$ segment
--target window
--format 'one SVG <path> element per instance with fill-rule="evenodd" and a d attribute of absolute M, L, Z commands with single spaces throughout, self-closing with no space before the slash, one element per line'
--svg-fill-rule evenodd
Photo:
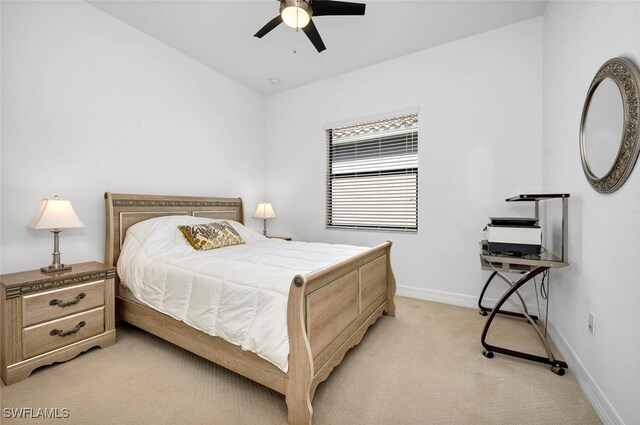
<path fill-rule="evenodd" d="M 327 145 L 327 180 L 326 221 L 327 228 L 386 230 L 409 232 L 417 232 L 418 190 L 418 127 L 417 114 L 408 115 L 351 126 L 330 129 L 326 131 Z"/>

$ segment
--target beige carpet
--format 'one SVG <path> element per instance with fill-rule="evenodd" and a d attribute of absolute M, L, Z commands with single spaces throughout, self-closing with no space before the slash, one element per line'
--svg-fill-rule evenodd
<path fill-rule="evenodd" d="M 314 402 L 314 424 L 536 424 L 597 424 L 601 423 L 570 371 L 562 378 L 551 372 L 547 366 L 499 355 L 490 360 L 481 355 L 480 336 L 485 319 L 476 310 L 398 297 L 396 318 L 383 317 L 371 328 L 362 343 L 350 352 L 328 380 L 319 386 Z M 94 349 L 68 362 L 38 369 L 30 378 L 8 387 L 2 383 L 0 423 L 117 424 L 286 424 L 285 397 L 133 327 L 118 326 L 118 343 L 106 349 Z M 503 318 L 491 336 L 490 342 L 509 341 L 514 348 L 534 348 L 531 326 L 518 320 Z M 4 408 L 69 408 L 70 418 L 53 420 L 28 419 L 20 421 L 6 418 Z"/>

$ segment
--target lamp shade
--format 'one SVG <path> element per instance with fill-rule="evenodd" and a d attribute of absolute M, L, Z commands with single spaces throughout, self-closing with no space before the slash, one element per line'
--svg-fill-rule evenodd
<path fill-rule="evenodd" d="M 27 228 L 38 229 L 52 229 L 75 228 L 85 227 L 76 214 L 69 200 L 60 199 L 56 196 L 52 198 L 43 199 L 34 216 L 31 221 L 27 224 Z"/>
<path fill-rule="evenodd" d="M 264 202 L 259 204 L 256 210 L 253 215 L 253 217 L 265 219 L 271 218 L 275 218 L 277 216 L 276 215 L 271 204 L 269 203 Z"/>

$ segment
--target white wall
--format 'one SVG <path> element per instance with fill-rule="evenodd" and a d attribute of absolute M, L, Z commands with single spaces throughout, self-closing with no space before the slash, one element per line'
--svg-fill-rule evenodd
<path fill-rule="evenodd" d="M 461 40 L 270 97 L 267 101 L 267 194 L 279 217 L 268 222 L 272 234 L 292 235 L 299 240 L 336 242 L 372 246 L 388 239 L 394 242 L 392 258 L 400 294 L 473 306 L 488 273 L 480 271 L 477 244 L 490 215 L 534 213 L 529 209 L 504 203 L 504 198 L 521 193 L 540 191 L 541 182 L 542 17 L 527 21 Z M 419 232 L 414 234 L 325 230 L 325 137 L 323 129 L 326 124 L 356 122 L 419 107 Z"/>
<path fill-rule="evenodd" d="M 570 191 L 570 266 L 555 274 L 550 316 L 560 341 L 570 347 L 584 372 L 582 383 L 606 423 L 640 424 L 638 385 L 640 381 L 640 339 L 638 313 L 640 302 L 640 289 L 637 266 L 640 243 L 640 172 L 638 165 L 623 187 L 613 194 L 599 194 L 589 186 L 581 167 L 578 139 L 581 112 L 588 87 L 600 66 L 611 57 L 626 56 L 640 66 L 640 2 L 549 2 L 544 17 L 544 86 L 543 189 L 547 191 Z M 596 334 L 591 336 L 587 328 L 589 311 L 596 314 Z"/>
<path fill-rule="evenodd" d="M 43 266 L 51 263 L 52 237 L 47 231 L 36 231 L 25 228 L 43 197 L 58 195 L 70 199 L 86 228 L 65 230 L 61 235 L 62 260 L 66 262 L 101 260 L 104 254 L 104 192 L 234 196 L 242 196 L 249 210 L 264 197 L 264 98 L 231 80 L 83 2 L 2 2 L 2 250 L 1 269 L 4 273 Z M 247 214 L 249 224 L 259 230 L 261 224 Z"/>

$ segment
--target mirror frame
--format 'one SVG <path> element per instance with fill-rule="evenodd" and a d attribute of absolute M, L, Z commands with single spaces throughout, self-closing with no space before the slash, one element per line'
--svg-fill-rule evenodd
<path fill-rule="evenodd" d="M 640 151 L 640 130 L 639 126 L 640 118 L 639 114 L 640 108 L 640 73 L 635 65 L 631 60 L 624 58 L 613 58 L 603 64 L 596 74 L 588 90 L 582 112 L 579 135 L 580 143 L 580 152 L 583 170 L 588 181 L 595 190 L 602 193 L 611 193 L 617 190 L 624 184 L 634 167 Z M 585 148 L 585 130 L 587 115 L 592 98 L 599 84 L 606 78 L 611 78 L 618 87 L 622 96 L 624 118 L 623 125 L 623 130 L 617 155 L 610 169 L 604 176 L 598 177 L 590 169 Z"/>

